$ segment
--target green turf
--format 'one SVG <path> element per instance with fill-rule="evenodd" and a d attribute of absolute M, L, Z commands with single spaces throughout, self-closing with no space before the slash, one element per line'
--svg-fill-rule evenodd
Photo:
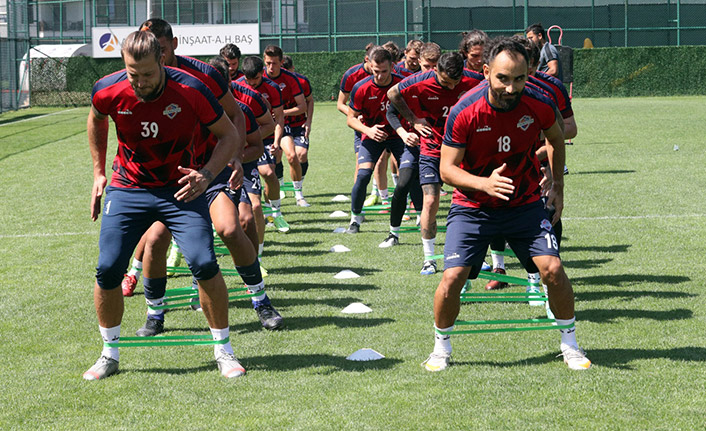
<path fill-rule="evenodd" d="M 298 430 L 619 429 L 699 429 L 703 427 L 706 348 L 706 305 L 704 301 L 706 236 L 706 154 L 703 143 L 706 97 L 679 98 L 581 99 L 573 101 L 580 134 L 569 148 L 562 257 L 575 289 L 578 339 L 596 366 L 587 372 L 572 372 L 557 358 L 559 334 L 549 331 L 454 336 L 453 366 L 443 373 L 427 373 L 419 365 L 433 349 L 433 294 L 441 275 L 421 276 L 422 250 L 418 232 L 404 233 L 399 247 L 378 249 L 389 228 L 385 217 L 368 218 L 357 236 L 331 233 L 349 220 L 328 218 L 335 209 L 349 213 L 349 204 L 332 202 L 336 194 L 350 195 L 353 176 L 352 132 L 332 103 L 317 104 L 305 192 L 312 208 L 297 208 L 291 196 L 283 201 L 283 211 L 293 230 L 286 235 L 268 231 L 263 263 L 270 275 L 266 280 L 271 298 L 286 320 L 284 331 L 263 331 L 246 299 L 230 303 L 231 341 L 248 374 L 231 382 L 218 374 L 210 346 L 137 348 L 121 350 L 121 374 L 101 382 L 84 382 L 80 375 L 98 358 L 101 346 L 91 293 L 98 250 L 99 222 L 90 222 L 89 208 L 92 171 L 85 131 L 87 107 L 17 123 L 11 121 L 54 112 L 34 109 L 0 115 L 0 394 L 0 430 L 80 429 L 153 430 L 178 429 Z M 460 320 L 543 318 L 542 308 L 519 303 L 464 303 Z M 167 314 L 167 336 L 206 334 L 204 314 L 181 309 Z M 140 283 L 135 297 L 127 298 L 122 335 L 131 336 L 144 323 L 145 307 Z M 344 358 L 360 348 L 373 348 L 387 358 L 372 362 L 350 362 Z M 374 310 L 362 316 L 340 313 L 351 302 L 363 302 Z M 345 268 L 359 273 L 361 278 L 339 281 L 332 277 Z M 525 277 L 515 259 L 508 256 L 508 275 Z M 169 279 L 169 288 L 190 286 L 188 275 Z M 329 253 L 335 244 L 347 245 L 351 253 Z M 239 278 L 226 276 L 229 287 L 241 287 Z M 471 288 L 479 292 L 486 281 L 477 280 Z M 445 233 L 439 233 L 437 252 L 441 251 Z M 115 154 L 115 140 L 112 131 L 109 154 Z M 442 211 L 448 210 L 449 196 L 443 198 Z M 221 265 L 232 268 L 225 255 Z"/>

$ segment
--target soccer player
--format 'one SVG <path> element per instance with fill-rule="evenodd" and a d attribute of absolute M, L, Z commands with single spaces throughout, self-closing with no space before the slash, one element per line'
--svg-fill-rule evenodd
<path fill-rule="evenodd" d="M 156 35 L 162 49 L 166 66 L 182 69 L 193 75 L 205 84 L 214 94 L 230 119 L 238 130 L 244 130 L 244 118 L 241 111 L 229 89 L 228 84 L 214 68 L 199 60 L 189 57 L 176 55 L 175 51 L 178 46 L 178 40 L 173 34 L 171 26 L 167 21 L 157 18 L 153 18 L 142 23 L 138 29 L 145 31 L 149 31 Z M 136 249 L 132 267 L 123 280 L 122 289 L 124 296 L 132 296 L 136 285 L 139 274 L 137 269 L 142 267 L 144 251 L 146 246 L 161 248 L 168 247 L 171 236 L 163 224 L 158 222 L 143 236 Z M 163 270 L 164 265 L 158 264 L 145 269 L 144 280 L 163 279 L 166 275 Z M 175 242 L 170 251 L 168 262 L 169 266 L 176 266 L 181 256 L 178 247 Z M 147 299 L 152 293 L 161 291 L 162 280 L 153 282 L 157 287 L 145 286 Z"/>
<path fill-rule="evenodd" d="M 241 52 L 237 45 L 233 44 L 227 44 L 222 47 L 219 53 L 221 57 L 227 61 L 229 73 L 230 81 L 234 81 L 243 76 L 243 72 L 239 68 L 240 64 Z"/>
<path fill-rule="evenodd" d="M 543 132 L 548 142 L 548 157 L 550 166 L 562 166 L 564 162 L 564 137 L 556 117 L 554 104 L 542 94 L 524 85 L 528 75 L 528 57 L 523 45 L 509 38 L 499 37 L 488 44 L 483 70 L 487 80 L 471 91 L 453 107 L 447 120 L 441 155 L 440 169 L 442 180 L 455 187 L 452 206 L 448 216 L 445 252 L 445 271 L 434 296 L 435 344 L 432 354 L 422 365 L 429 371 L 442 371 L 448 366 L 452 350 L 449 333 L 453 328 L 460 309 L 460 292 L 466 280 L 477 277 L 490 240 L 495 236 L 505 236 L 521 263 L 530 271 L 537 267 L 547 287 L 550 306 L 558 325 L 570 327 L 560 330 L 562 355 L 569 369 L 587 370 L 592 364 L 577 344 L 574 323 L 574 298 L 571 284 L 562 266 L 555 234 L 541 198 L 539 161 L 536 156 L 538 137 Z M 563 171 L 554 169 L 554 183 L 548 193 L 547 204 L 555 207 L 554 221 L 558 220 L 563 210 Z"/>
<path fill-rule="evenodd" d="M 298 79 L 290 72 L 282 68 L 283 50 L 279 47 L 271 44 L 265 48 L 263 57 L 266 68 L 264 76 L 278 85 L 281 91 L 285 126 L 281 141 L 281 147 L 286 155 L 290 170 L 290 175 L 296 192 L 301 196 L 301 181 L 302 169 L 297 154 L 291 127 L 286 126 L 300 122 L 300 116 L 306 113 L 306 100 Z M 281 161 L 281 153 L 276 154 L 276 173 L 280 186 L 284 185 L 283 178 L 283 165 Z M 297 205 L 302 206 L 308 206 L 302 195 L 301 200 L 297 198 Z"/>
<path fill-rule="evenodd" d="M 144 232 L 157 220 L 162 220 L 179 243 L 194 275 L 198 279 L 200 299 L 214 340 L 225 342 L 214 346 L 215 357 L 222 375 L 229 378 L 243 375 L 245 371 L 234 355 L 229 339 L 227 290 L 214 253 L 210 222 L 204 192 L 210 182 L 229 162 L 240 170 L 239 153 L 242 149 L 241 135 L 226 116 L 211 91 L 198 79 L 177 69 L 164 67 L 164 59 L 158 39 L 150 32 L 137 31 L 127 36 L 120 49 L 126 68 L 103 78 L 94 85 L 87 125 L 88 140 L 93 163 L 94 179 L 91 196 L 91 218 L 95 221 L 102 212 L 102 218 L 94 298 L 100 332 L 104 343 L 118 343 L 120 336 L 120 328 L 124 307 L 122 292 L 118 288 L 131 254 Z M 85 380 L 98 380 L 119 372 L 119 348 L 104 345 L 100 359 L 82 375 Z M 192 145 L 192 139 L 202 124 L 206 126 L 218 140 L 211 157 L 200 170 L 195 170 L 195 159 L 201 156 Z M 110 186 L 106 187 L 105 163 L 109 128 L 108 117 L 112 118 L 117 131 L 118 145 Z M 105 191 L 105 204 L 101 211 L 101 199 Z"/>
<path fill-rule="evenodd" d="M 282 67 L 296 76 L 302 88 L 306 103 L 306 114 L 295 117 L 287 117 L 287 123 L 285 127 L 285 137 L 288 136 L 287 129 L 293 140 L 295 148 L 296 155 L 301 167 L 301 184 L 294 183 L 295 195 L 296 201 L 298 206 L 307 207 L 311 205 L 304 198 L 302 190 L 305 177 L 308 171 L 309 165 L 308 161 L 309 139 L 311 130 L 314 108 L 313 94 L 309 80 L 306 76 L 296 72 L 291 57 L 286 54 L 283 58 Z"/>
<path fill-rule="evenodd" d="M 388 149 L 399 163 L 405 145 L 389 124 L 385 116 L 389 102 L 387 95 L 387 90 L 402 80 L 402 76 L 392 73 L 393 62 L 390 52 L 381 47 L 376 47 L 371 50 L 369 57 L 372 76 L 357 83 L 351 91 L 347 122 L 348 126 L 362 134 L 362 140 L 358 155 L 359 165 L 357 177 L 352 190 L 351 205 L 351 222 L 346 233 L 358 233 L 363 219 L 362 211 L 366 188 L 372 175 L 373 168 L 384 150 Z"/>
<path fill-rule="evenodd" d="M 414 73 L 421 71 L 420 62 L 421 51 L 424 44 L 421 40 L 414 39 L 409 41 L 404 52 L 404 57 L 401 61 L 397 63 L 397 66 L 404 68 Z"/>
<path fill-rule="evenodd" d="M 438 44 L 431 42 L 427 42 L 422 46 L 419 57 L 420 71 L 423 72 L 427 72 L 434 69 L 434 68 L 438 62 L 441 55 L 441 50 Z"/>
<path fill-rule="evenodd" d="M 529 26 L 525 31 L 527 38 L 538 45 L 540 49 L 540 57 L 537 69 L 550 75 L 554 76 L 563 81 L 563 71 L 557 48 L 547 41 L 547 35 L 541 23 L 536 23 Z"/>
<path fill-rule="evenodd" d="M 429 275 L 436 273 L 436 262 L 431 258 L 435 253 L 435 242 L 437 230 L 436 217 L 439 206 L 441 183 L 439 171 L 439 160 L 444 128 L 449 111 L 462 95 L 482 81 L 484 77 L 463 67 L 463 57 L 458 53 L 444 53 L 440 58 L 434 70 L 424 73 L 416 74 L 390 89 L 387 94 L 393 107 L 414 127 L 413 139 L 421 143 L 418 178 L 423 192 L 423 204 L 421 208 L 421 232 L 424 256 L 421 275 Z M 397 242 L 400 234 L 392 229 L 387 241 Z M 398 131 L 401 136 L 405 133 Z"/>
<path fill-rule="evenodd" d="M 488 40 L 486 33 L 481 30 L 474 29 L 464 34 L 459 46 L 459 52 L 464 56 L 465 62 L 465 66 L 467 69 L 482 73 L 483 61 L 483 56 L 484 46 L 487 44 Z"/>
<path fill-rule="evenodd" d="M 260 57 L 250 56 L 243 59 L 242 65 L 244 76 L 238 79 L 237 83 L 258 92 L 267 102 L 270 106 L 270 111 L 275 123 L 275 127 L 273 133 L 264 137 L 265 152 L 257 163 L 260 174 L 265 179 L 266 189 L 265 195 L 268 199 L 273 210 L 274 223 L 279 232 L 286 233 L 291 229 L 281 213 L 280 185 L 275 172 L 275 161 L 274 156 L 281 151 L 280 144 L 284 131 L 284 110 L 280 87 L 264 76 L 264 62 Z"/>

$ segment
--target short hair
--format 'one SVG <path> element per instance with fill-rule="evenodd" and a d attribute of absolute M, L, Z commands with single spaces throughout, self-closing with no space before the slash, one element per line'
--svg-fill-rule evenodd
<path fill-rule="evenodd" d="M 239 48 L 234 44 L 230 43 L 225 45 L 220 49 L 219 54 L 223 58 L 231 60 L 236 59 L 241 59 L 241 52 Z"/>
<path fill-rule="evenodd" d="M 224 79 L 227 83 L 231 81 L 229 73 L 229 66 L 226 60 L 221 56 L 215 56 L 209 59 L 208 63 L 212 66 L 222 75 Z"/>
<path fill-rule="evenodd" d="M 264 65 L 264 61 L 260 57 L 256 56 L 248 56 L 243 59 L 242 64 L 242 70 L 246 78 L 251 79 L 255 78 L 259 73 L 263 72 Z"/>
<path fill-rule="evenodd" d="M 441 55 L 438 61 L 437 66 L 437 70 L 446 74 L 452 79 L 455 80 L 461 79 L 463 74 L 464 64 L 464 58 L 460 53 L 456 52 L 448 52 Z"/>
<path fill-rule="evenodd" d="M 465 56 L 466 58 L 472 47 L 481 45 L 485 45 L 490 41 L 487 35 L 484 31 L 477 29 L 470 30 L 472 31 L 462 33 L 462 39 L 459 45 L 459 52 Z"/>
<path fill-rule="evenodd" d="M 392 54 L 386 49 L 380 46 L 376 46 L 370 51 L 369 56 L 369 60 L 376 63 L 381 63 L 387 61 L 391 63 L 392 61 Z"/>
<path fill-rule="evenodd" d="M 419 53 L 420 58 L 427 60 L 427 61 L 437 63 L 441 55 L 441 49 L 439 45 L 433 42 L 424 43 Z"/>
<path fill-rule="evenodd" d="M 162 52 L 161 47 L 157 38 L 154 34 L 148 31 L 136 31 L 129 34 L 124 41 L 121 48 L 121 55 L 124 61 L 126 53 L 135 60 L 139 61 L 152 55 L 158 63 L 162 56 Z"/>
<path fill-rule="evenodd" d="M 547 36 L 546 32 L 541 23 L 535 23 L 529 26 L 528 26 L 526 30 L 525 29 L 525 34 L 531 32 L 535 34 L 543 36 L 542 37 L 542 39 L 546 40 Z"/>
<path fill-rule="evenodd" d="M 519 42 L 510 37 L 504 36 L 498 36 L 490 41 L 488 46 L 484 50 L 484 63 L 489 65 L 496 57 L 499 53 L 507 51 L 514 56 L 519 56 L 524 59 L 527 65 L 529 66 L 529 56 L 524 46 Z"/>
<path fill-rule="evenodd" d="M 265 56 L 274 57 L 278 57 L 281 61 L 283 57 L 283 52 L 281 48 L 279 46 L 273 45 L 269 45 L 265 48 L 264 53 Z"/>
<path fill-rule="evenodd" d="M 291 70 L 293 67 L 293 62 L 292 57 L 288 55 L 284 55 L 282 59 L 282 67 L 286 69 L 287 70 Z"/>
<path fill-rule="evenodd" d="M 408 41 L 405 51 L 406 52 L 413 50 L 417 52 L 418 53 L 420 53 L 422 49 L 424 44 L 421 40 L 415 39 Z"/>
<path fill-rule="evenodd" d="M 381 46 L 385 49 L 390 52 L 392 59 L 393 62 L 398 62 L 401 57 L 401 53 L 399 48 L 397 44 L 392 41 L 389 41 L 384 44 Z"/>
<path fill-rule="evenodd" d="M 528 65 L 531 67 L 536 67 L 539 63 L 540 53 L 540 49 L 538 45 L 534 42 L 530 40 L 524 35 L 516 35 L 511 38 L 522 44 L 525 48 L 527 52 L 529 60 Z"/>
<path fill-rule="evenodd" d="M 174 38 L 171 25 L 166 21 L 160 18 L 150 18 L 142 23 L 139 28 L 142 31 L 148 30 L 154 34 L 158 39 L 163 37 L 169 40 Z"/>

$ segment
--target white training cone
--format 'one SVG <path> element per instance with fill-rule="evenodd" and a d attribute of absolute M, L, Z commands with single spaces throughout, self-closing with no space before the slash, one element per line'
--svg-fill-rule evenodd
<path fill-rule="evenodd" d="M 348 196 L 342 195 L 338 194 L 340 195 L 336 195 L 333 199 L 332 197 L 332 201 L 337 202 L 346 202 L 350 200 Z"/>
<path fill-rule="evenodd" d="M 336 211 L 335 211 L 328 216 L 331 218 L 344 218 L 348 217 L 349 214 L 343 211 L 339 210 L 338 210 Z"/>
<path fill-rule="evenodd" d="M 337 273 L 334 277 L 334 278 L 339 279 L 346 279 L 359 278 L 360 276 L 354 272 L 350 270 L 344 270 Z"/>
<path fill-rule="evenodd" d="M 352 303 L 345 307 L 342 311 L 342 313 L 349 314 L 360 314 L 372 312 L 372 309 L 362 303 Z"/>
<path fill-rule="evenodd" d="M 372 349 L 368 348 L 364 348 L 355 352 L 346 358 L 347 360 L 356 361 L 370 361 L 377 360 L 385 358 L 385 356 Z"/>
<path fill-rule="evenodd" d="M 333 230 L 333 233 L 345 233 L 346 229 L 347 228 L 342 227 L 338 227 Z"/>
<path fill-rule="evenodd" d="M 347 252 L 351 251 L 350 249 L 343 245 L 335 245 L 328 251 L 333 252 Z"/>

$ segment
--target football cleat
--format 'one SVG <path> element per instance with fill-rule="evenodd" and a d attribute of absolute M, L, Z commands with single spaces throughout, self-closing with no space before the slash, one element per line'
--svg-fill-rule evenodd
<path fill-rule="evenodd" d="M 450 355 L 446 355 L 433 353 L 421 364 L 427 371 L 436 372 L 441 371 L 445 369 L 449 366 L 450 360 Z"/>
<path fill-rule="evenodd" d="M 508 287 L 508 283 L 506 282 L 502 282 L 495 280 L 491 280 L 486 284 L 485 289 L 488 290 L 496 290 L 503 289 Z M 493 273 L 504 275 L 506 274 L 505 270 L 502 268 L 496 268 L 492 270 L 492 272 Z"/>
<path fill-rule="evenodd" d="M 119 369 L 119 363 L 117 360 L 110 358 L 106 356 L 101 356 L 93 366 L 83 373 L 83 379 L 91 381 L 94 380 L 99 380 L 110 376 L 118 373 Z"/>
<path fill-rule="evenodd" d="M 137 281 L 137 277 L 134 275 L 126 274 L 121 284 L 122 293 L 124 297 L 129 297 L 133 296 L 136 287 Z"/>
<path fill-rule="evenodd" d="M 590 360 L 586 356 L 584 351 L 580 348 L 562 344 L 561 347 L 562 352 L 559 356 L 563 356 L 564 361 L 570 369 L 575 370 L 585 370 L 590 368 L 592 364 Z"/>
<path fill-rule="evenodd" d="M 382 242 L 379 244 L 379 248 L 388 248 L 399 244 L 399 238 L 396 234 L 390 233 L 387 238 L 387 239 Z"/>

